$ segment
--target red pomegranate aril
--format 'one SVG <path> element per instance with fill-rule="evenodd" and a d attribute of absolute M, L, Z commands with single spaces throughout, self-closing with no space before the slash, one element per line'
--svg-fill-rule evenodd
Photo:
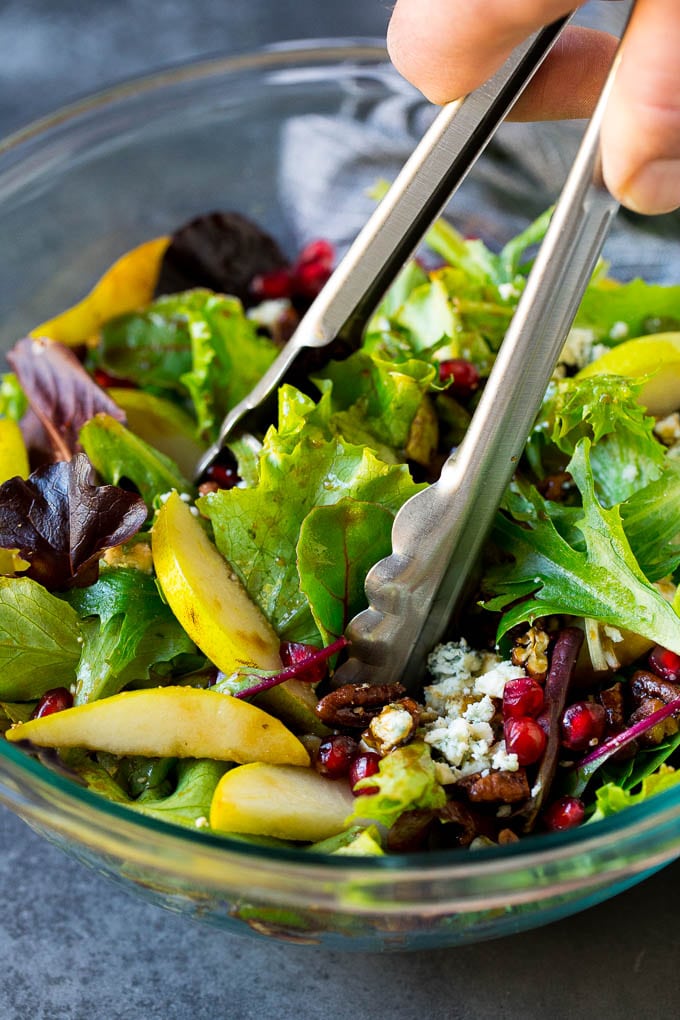
<path fill-rule="evenodd" d="M 312 262 L 323 266 L 328 269 L 332 268 L 335 257 L 335 251 L 333 246 L 328 241 L 321 239 L 308 243 L 301 251 L 296 262 L 296 268 Z"/>
<path fill-rule="evenodd" d="M 296 268 L 293 275 L 292 286 L 293 293 L 308 297 L 316 297 L 331 275 L 331 267 L 315 262 L 309 262 L 301 265 Z"/>
<path fill-rule="evenodd" d="M 214 482 L 220 489 L 230 489 L 236 486 L 241 479 L 236 469 L 228 465 L 218 463 L 214 463 L 206 470 L 205 475 L 206 480 Z"/>
<path fill-rule="evenodd" d="M 98 386 L 105 389 L 110 388 L 115 388 L 132 389 L 137 387 L 133 381 L 115 376 L 101 368 L 95 368 L 93 372 L 93 377 Z"/>
<path fill-rule="evenodd" d="M 675 683 L 680 680 L 680 656 L 672 651 L 661 646 L 657 645 L 651 652 L 648 659 L 649 668 L 655 674 L 668 682 Z"/>
<path fill-rule="evenodd" d="M 351 764 L 349 772 L 349 778 L 354 796 L 367 795 L 379 792 L 379 786 L 374 786 L 367 787 L 359 790 L 354 789 L 355 785 L 361 780 L 376 774 L 379 770 L 380 756 L 374 752 L 366 752 L 356 756 Z"/>
<path fill-rule="evenodd" d="M 561 722 L 561 742 L 564 747 L 573 751 L 584 751 L 596 745 L 602 739 L 606 726 L 606 712 L 602 705 L 585 701 L 581 701 L 568 706 L 564 711 Z"/>
<path fill-rule="evenodd" d="M 479 386 L 480 379 L 478 370 L 474 364 L 464 359 L 447 359 L 440 362 L 439 367 L 439 382 L 447 386 L 447 391 L 459 399 L 464 400 L 469 399 Z"/>
<path fill-rule="evenodd" d="M 314 764 L 317 771 L 322 775 L 331 779 L 338 779 L 348 775 L 353 761 L 357 755 L 358 743 L 349 735 L 336 734 L 322 741 L 314 758 Z"/>
<path fill-rule="evenodd" d="M 544 696 L 543 689 L 537 681 L 529 677 L 521 677 L 507 682 L 504 688 L 502 708 L 504 718 L 518 718 L 524 716 L 535 718 L 541 713 L 544 703 Z"/>
<path fill-rule="evenodd" d="M 547 740 L 545 732 L 535 720 L 527 716 L 506 719 L 504 726 L 505 742 L 507 751 L 516 755 L 520 766 L 527 766 L 535 763 L 541 758 L 545 750 Z"/>
<path fill-rule="evenodd" d="M 62 711 L 73 706 L 73 697 L 70 691 L 64 687 L 59 687 L 47 691 L 40 699 L 32 715 L 32 718 L 38 718 Z"/>
<path fill-rule="evenodd" d="M 280 645 L 279 652 L 283 666 L 287 668 L 291 667 L 304 666 L 304 662 L 311 656 L 320 651 L 319 647 L 310 644 L 284 641 Z M 323 661 L 316 663 L 305 669 L 301 669 L 297 677 L 301 681 L 309 683 L 318 683 L 327 675 L 327 663 Z"/>
<path fill-rule="evenodd" d="M 250 286 L 251 293 L 257 300 L 275 300 L 290 297 L 292 290 L 292 275 L 289 269 L 282 268 L 254 277 Z"/>
<path fill-rule="evenodd" d="M 551 831 L 562 831 L 580 825 L 585 817 L 585 808 L 583 803 L 579 798 L 571 796 L 564 796 L 548 807 L 543 816 L 543 821 L 547 829 Z"/>

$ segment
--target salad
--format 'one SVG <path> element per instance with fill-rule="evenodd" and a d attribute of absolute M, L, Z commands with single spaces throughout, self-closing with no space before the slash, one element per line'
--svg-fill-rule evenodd
<path fill-rule="evenodd" d="M 334 251 L 324 240 L 313 241 L 291 262 L 262 228 L 236 213 L 207 214 L 122 256 L 82 302 L 37 327 L 11 349 L 0 389 L 0 728 L 7 739 L 106 798 L 170 822 L 267 844 L 299 846 L 318 853 L 370 855 L 515 843 L 527 834 L 591 824 L 680 782 L 680 346 L 680 287 L 614 280 L 603 263 L 592 279 L 463 606 L 429 659 L 425 686 L 409 693 L 399 684 L 333 687 L 333 670 L 346 652 L 345 625 L 365 604 L 363 578 L 374 563 L 389 553 L 393 517 L 410 496 L 436 479 L 444 459 L 461 441 L 522 291 L 534 248 L 546 229 L 549 211 L 496 254 L 441 220 L 429 231 L 423 251 L 404 268 L 367 325 L 360 348 L 342 360 L 309 361 L 278 391 L 278 403 L 252 433 L 234 439 L 196 485 L 192 471 L 227 411 L 249 391 L 272 361 L 333 269 Z"/>

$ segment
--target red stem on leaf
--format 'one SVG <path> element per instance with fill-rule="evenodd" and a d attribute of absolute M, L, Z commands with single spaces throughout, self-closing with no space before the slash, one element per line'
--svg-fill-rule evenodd
<path fill-rule="evenodd" d="M 680 712 L 680 697 L 669 702 L 661 708 L 624 730 L 607 739 L 573 766 L 577 769 L 581 769 L 602 757 L 608 757 L 615 752 L 633 741 L 642 734 L 670 716 Z"/>
<path fill-rule="evenodd" d="M 250 687 L 235 694 L 234 697 L 242 699 L 253 696 L 280 684 L 290 679 L 300 679 L 304 681 L 304 673 L 317 664 L 326 661 L 339 652 L 349 644 L 348 640 L 343 636 L 331 644 L 311 654 L 303 660 L 282 670 L 273 676 L 259 679 Z"/>

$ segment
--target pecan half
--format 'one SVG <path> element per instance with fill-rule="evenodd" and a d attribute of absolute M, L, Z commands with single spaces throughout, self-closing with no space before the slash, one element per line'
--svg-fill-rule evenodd
<path fill-rule="evenodd" d="M 464 777 L 456 784 L 457 788 L 463 790 L 472 803 L 504 803 L 508 804 L 517 803 L 528 800 L 530 791 L 525 769 L 521 768 L 513 772 L 500 770 L 492 771 L 485 775 L 478 773 Z"/>
<path fill-rule="evenodd" d="M 347 684 L 327 694 L 315 706 L 316 715 L 326 724 L 333 727 L 365 728 L 375 716 L 381 712 L 384 706 L 396 700 L 406 692 L 404 686 L 399 683 L 376 685 L 366 684 Z"/>
<path fill-rule="evenodd" d="M 675 718 L 671 717 L 656 724 L 641 734 L 638 738 L 640 745 L 648 747 L 658 746 L 667 736 L 671 736 L 678 732 L 679 722 Z M 647 718 L 666 704 L 662 698 L 648 697 L 643 699 L 628 720 L 628 726 Z"/>
<path fill-rule="evenodd" d="M 658 698 L 665 704 L 680 697 L 680 685 L 664 680 L 654 673 L 644 670 L 639 670 L 633 676 L 631 683 L 631 692 L 635 701 L 640 701 L 646 698 Z"/>
<path fill-rule="evenodd" d="M 610 687 L 601 691 L 598 696 L 600 702 L 605 710 L 606 717 L 607 731 L 614 732 L 619 732 L 625 727 L 625 714 L 624 709 L 623 686 L 620 681 L 614 684 Z"/>

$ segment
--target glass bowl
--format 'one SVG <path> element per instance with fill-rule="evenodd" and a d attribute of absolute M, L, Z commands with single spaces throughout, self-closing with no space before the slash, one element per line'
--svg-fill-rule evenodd
<path fill-rule="evenodd" d="M 160 73 L 98 94 L 29 127 L 0 144 L 1 343 L 4 350 L 33 326 L 79 299 L 117 256 L 142 241 L 167 232 L 198 213 L 231 207 L 259 220 L 292 252 L 312 237 L 325 236 L 343 250 L 374 205 L 366 190 L 380 177 L 393 177 L 432 114 L 431 108 L 392 71 L 382 47 L 365 40 L 278 46 L 243 57 L 217 59 Z M 232 930 L 348 949 L 395 949 L 458 945 L 515 932 L 559 918 L 615 895 L 680 853 L 680 789 L 597 824 L 566 833 L 527 838 L 520 844 L 477 851 L 379 858 L 317 857 L 306 852 L 263 848 L 200 831 L 184 830 L 128 811 L 93 794 L 4 741 L 0 743 L 0 800 L 48 839 L 88 865 L 162 905 Z M 563 178 L 579 131 L 572 126 L 506 126 L 457 198 L 451 214 L 461 230 L 500 243 L 550 203 Z M 677 258 L 677 223 L 665 218 L 649 223 L 625 216 L 613 232 L 608 255 L 622 278 L 642 269 L 650 279 L 663 280 Z"/>

